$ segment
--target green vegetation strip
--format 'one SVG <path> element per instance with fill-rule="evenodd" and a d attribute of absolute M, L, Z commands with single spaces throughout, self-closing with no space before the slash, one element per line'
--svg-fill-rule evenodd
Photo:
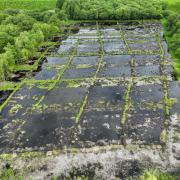
<path fill-rule="evenodd" d="M 78 113 L 76 117 L 76 123 L 79 124 L 80 123 L 80 119 L 83 113 L 85 107 L 87 103 L 89 94 L 87 95 L 86 95 L 80 108 Z"/>
<path fill-rule="evenodd" d="M 127 89 L 125 94 L 124 101 L 125 105 L 124 103 L 124 108 L 123 109 L 121 123 L 124 128 L 126 122 L 127 114 L 126 114 L 129 108 L 130 102 L 130 93 L 132 89 L 132 85 L 133 85 L 132 81 L 130 80 L 128 83 Z"/>

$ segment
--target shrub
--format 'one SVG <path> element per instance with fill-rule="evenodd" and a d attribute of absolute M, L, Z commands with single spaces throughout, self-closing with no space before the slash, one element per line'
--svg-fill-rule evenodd
<path fill-rule="evenodd" d="M 4 10 L 5 13 L 11 15 L 16 15 L 20 13 L 20 10 L 18 9 L 8 9 Z"/>
<path fill-rule="evenodd" d="M 60 6 L 61 12 L 65 12 L 65 13 L 69 19 L 78 20 L 96 20 L 100 19 L 104 20 L 113 19 L 121 20 L 132 19 L 153 19 L 151 18 L 160 19 L 162 16 L 162 10 L 164 7 L 163 3 L 161 3 L 158 1 L 154 1 L 152 2 L 148 0 L 138 1 L 140 0 L 125 0 L 127 1 L 121 0 L 98 0 L 100 1 L 94 0 L 87 1 L 85 0 L 66 0 L 66 1 L 60 4 Z M 59 3 L 61 2 L 56 2 Z"/>
<path fill-rule="evenodd" d="M 5 19 L 5 20 L 1 23 L 5 25 L 12 24 L 19 26 L 19 27 L 21 30 L 22 31 L 26 31 L 31 30 L 34 23 L 35 23 L 35 19 L 34 19 L 31 17 L 27 15 L 23 14 L 17 14 L 19 15 L 11 16 Z"/>
<path fill-rule="evenodd" d="M 30 11 L 26 11 L 26 14 L 31 17 L 37 20 L 38 21 L 43 21 L 43 14 L 41 10 L 28 10 Z"/>
<path fill-rule="evenodd" d="M 34 32 L 41 31 L 42 31 L 43 34 L 45 39 L 46 40 L 52 36 L 52 35 L 56 34 L 59 30 L 57 26 L 51 25 L 44 23 L 35 23 L 33 27 Z"/>
<path fill-rule="evenodd" d="M 10 36 L 5 32 L 0 32 L 0 53 L 4 52 L 4 49 L 5 47 L 8 43 L 13 41 L 13 38 Z"/>
<path fill-rule="evenodd" d="M 17 56 L 16 64 L 21 64 L 26 63 L 27 60 L 36 56 L 37 50 L 40 45 L 44 40 L 44 36 L 42 32 L 43 31 L 37 30 L 36 32 L 34 31 L 26 32 L 26 31 L 21 33 L 20 36 L 15 39 L 15 48 L 17 53 L 16 58 Z"/>
<path fill-rule="evenodd" d="M 0 54 L 0 80 L 6 80 L 8 76 L 8 75 L 10 72 L 10 65 L 14 64 L 14 56 L 12 52 L 8 50 L 4 53 L 2 54 Z"/>

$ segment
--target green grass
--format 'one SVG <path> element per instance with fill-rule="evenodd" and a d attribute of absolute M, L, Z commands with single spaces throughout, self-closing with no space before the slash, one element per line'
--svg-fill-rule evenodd
<path fill-rule="evenodd" d="M 18 9 L 29 10 L 40 9 L 38 8 L 45 9 L 54 9 L 56 5 L 56 0 L 0 0 L 0 10 L 9 9 Z"/>

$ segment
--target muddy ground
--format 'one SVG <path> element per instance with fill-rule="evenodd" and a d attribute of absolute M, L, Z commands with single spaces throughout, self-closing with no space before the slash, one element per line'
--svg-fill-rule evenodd
<path fill-rule="evenodd" d="M 172 59 L 168 51 L 166 42 L 163 36 L 163 31 L 161 23 L 157 21 L 146 21 L 148 22 L 120 23 L 113 23 L 81 24 L 80 31 L 64 40 L 58 50 L 47 56 L 41 71 L 36 73 L 34 80 L 25 81 L 15 94 L 11 98 L 1 112 L 0 121 L 0 138 L 1 168 L 8 163 L 13 167 L 19 169 L 30 169 L 26 176 L 35 179 L 50 179 L 54 176 L 64 179 L 82 177 L 92 179 L 136 179 L 146 169 L 157 168 L 161 170 L 176 173 L 180 172 L 180 85 L 173 76 Z"/>

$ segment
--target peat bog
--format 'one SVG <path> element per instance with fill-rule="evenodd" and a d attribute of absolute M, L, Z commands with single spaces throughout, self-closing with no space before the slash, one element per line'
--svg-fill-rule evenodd
<path fill-rule="evenodd" d="M 0 123 L 0 153 L 23 153 L 40 151 L 45 153 L 54 151 L 73 152 L 69 155 L 60 153 L 59 157 L 51 162 L 54 167 L 48 167 L 52 174 L 63 178 L 80 176 L 92 178 L 94 177 L 99 178 L 101 173 L 101 178 L 120 177 L 126 179 L 130 177 L 135 177 L 145 169 L 153 167 L 155 165 L 162 170 L 177 172 L 180 165 L 178 161 L 180 158 L 180 147 L 178 144 L 180 141 L 180 126 L 178 120 L 180 116 L 180 84 L 175 79 L 172 66 L 172 60 L 167 48 L 166 42 L 163 35 L 163 30 L 161 22 L 157 21 L 146 21 L 118 22 L 105 23 L 101 22 L 91 23 L 81 23 L 78 32 L 70 35 L 66 39 L 62 40 L 61 44 L 57 50 L 48 53 L 40 71 L 35 73 L 34 79 L 24 81 L 8 100 L 1 110 Z M 49 172 L 42 169 L 43 173 L 38 175 L 42 177 L 47 177 Z M 63 169 L 63 165 L 68 167 L 68 169 Z M 106 147 L 109 151 L 105 151 Z M 92 151 L 96 151 L 93 155 Z M 59 169 L 56 168 L 58 164 Z"/>

